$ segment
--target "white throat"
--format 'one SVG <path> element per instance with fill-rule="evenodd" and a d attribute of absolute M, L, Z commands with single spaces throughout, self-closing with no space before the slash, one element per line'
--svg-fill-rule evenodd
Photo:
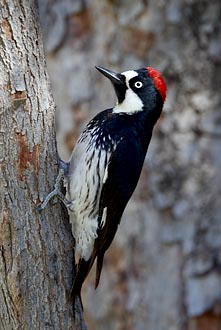
<path fill-rule="evenodd" d="M 138 73 L 132 70 L 124 72 L 121 74 L 124 75 L 126 79 L 126 84 L 128 88 L 126 91 L 125 98 L 123 102 L 119 104 L 120 103 L 117 103 L 113 110 L 114 113 L 122 113 L 132 114 L 136 112 L 142 111 L 143 107 L 143 104 L 141 100 L 135 92 L 130 88 L 129 84 L 129 80 L 134 77 L 138 75 Z"/>

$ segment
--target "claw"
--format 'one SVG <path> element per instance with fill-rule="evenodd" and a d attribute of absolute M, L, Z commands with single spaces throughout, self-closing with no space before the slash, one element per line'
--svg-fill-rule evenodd
<path fill-rule="evenodd" d="M 41 204 L 37 207 L 37 211 L 40 212 L 46 207 L 48 203 L 54 196 L 58 196 L 59 199 L 64 203 L 67 208 L 70 202 L 65 198 L 66 197 L 62 194 L 61 189 L 61 184 L 64 178 L 65 170 L 61 167 L 60 167 L 58 175 L 55 183 L 54 188 L 46 197 L 42 204 Z"/>

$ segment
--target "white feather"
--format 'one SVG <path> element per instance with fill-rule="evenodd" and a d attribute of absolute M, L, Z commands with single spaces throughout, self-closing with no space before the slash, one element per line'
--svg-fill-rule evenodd
<path fill-rule="evenodd" d="M 134 78 L 134 77 L 138 76 L 138 73 L 135 71 L 131 70 L 129 71 L 123 72 L 122 75 L 124 75 L 126 79 L 126 84 L 128 88 L 126 92 L 124 101 L 121 103 L 116 105 L 113 110 L 114 113 L 123 113 L 132 114 L 139 111 L 142 111 L 143 107 L 143 104 L 141 100 L 135 92 L 130 88 L 129 83 L 130 79 Z"/>
<path fill-rule="evenodd" d="M 98 220 L 98 213 L 100 196 L 103 183 L 107 178 L 107 168 L 110 156 L 110 152 L 95 147 L 95 139 L 89 133 L 84 140 L 80 138 L 74 150 L 71 158 L 68 178 L 67 195 L 67 199 L 71 201 L 72 204 L 69 212 L 72 225 L 72 230 L 76 243 L 76 252 L 87 261 L 90 257 L 92 253 L 95 239 L 97 238 Z M 102 225 L 104 225 L 106 219 L 103 215 L 102 220 Z M 91 166 L 87 165 L 91 162 Z M 97 129 L 96 127 L 93 132 Z"/>
<path fill-rule="evenodd" d="M 126 78 L 126 83 L 129 88 L 129 80 L 139 75 L 138 74 L 137 72 L 133 70 L 129 70 L 129 71 L 122 72 L 121 74 L 125 76 Z"/>
<path fill-rule="evenodd" d="M 107 208 L 106 206 L 103 210 L 103 213 L 101 221 L 101 227 L 102 229 L 104 225 L 105 225 L 107 213 Z"/>

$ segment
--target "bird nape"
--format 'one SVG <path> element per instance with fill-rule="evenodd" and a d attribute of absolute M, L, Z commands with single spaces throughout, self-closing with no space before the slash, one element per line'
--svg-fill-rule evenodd
<path fill-rule="evenodd" d="M 166 84 L 158 71 L 150 67 L 119 73 L 97 66 L 98 70 L 111 81 L 117 96 L 117 103 L 114 107 L 98 113 L 88 124 L 80 136 L 73 150 L 69 163 L 60 162 L 61 171 L 63 170 L 67 194 L 63 199 L 56 182 L 54 193 L 49 194 L 50 198 L 57 193 L 68 208 L 75 244 L 75 251 L 79 258 L 77 269 L 72 288 L 73 299 L 81 294 L 81 288 L 95 260 L 97 261 L 95 287 L 99 284 L 104 255 L 115 235 L 125 208 L 138 182 L 152 134 L 153 128 L 161 113 L 166 96 Z M 43 209 L 48 201 L 39 209 Z"/>

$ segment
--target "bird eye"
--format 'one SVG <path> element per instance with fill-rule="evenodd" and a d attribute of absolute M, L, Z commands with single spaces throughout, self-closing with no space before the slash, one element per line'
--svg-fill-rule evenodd
<path fill-rule="evenodd" d="M 134 86 L 137 88 L 141 88 L 143 85 L 143 83 L 139 81 L 135 82 Z"/>

